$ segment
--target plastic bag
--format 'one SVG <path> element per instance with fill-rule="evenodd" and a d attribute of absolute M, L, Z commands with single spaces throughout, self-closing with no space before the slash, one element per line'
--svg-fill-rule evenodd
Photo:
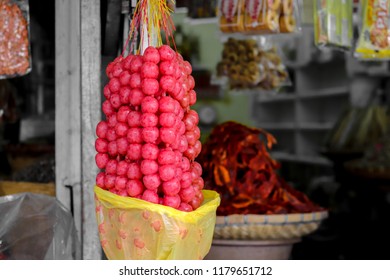
<path fill-rule="evenodd" d="M 10 78 L 25 75 L 31 71 L 31 56 L 29 34 L 29 7 L 28 0 L 0 0 L 0 79 Z"/>
<path fill-rule="evenodd" d="M 290 77 L 287 70 L 285 66 L 282 62 L 282 60 L 278 52 L 278 48 L 274 45 L 267 49 L 263 49 L 261 57 L 261 66 L 264 70 L 265 76 L 257 86 L 259 88 L 266 90 L 274 90 L 282 87 L 283 86 L 287 86 L 291 85 Z"/>
<path fill-rule="evenodd" d="M 280 31 L 280 33 L 290 33 L 297 32 L 301 30 L 301 26 L 299 14 L 299 1 L 295 0 L 282 0 L 281 7 L 281 13 L 279 21 Z"/>
<path fill-rule="evenodd" d="M 80 246 L 75 227 L 73 218 L 70 212 L 54 197 L 40 194 L 26 193 L 4 196 L 0 197 L 0 259 L 36 259 L 41 260 L 76 259 L 80 259 Z"/>
<path fill-rule="evenodd" d="M 279 32 L 279 21 L 281 10 L 281 0 L 269 0 L 265 1 L 261 0 L 245 0 L 245 31 L 257 33 L 275 33 Z"/>
<path fill-rule="evenodd" d="M 339 118 L 325 140 L 326 147 L 331 151 L 338 151 L 363 152 L 367 145 L 370 145 L 386 134 L 389 129 L 389 121 L 386 107 L 374 105 L 369 105 L 364 108 L 352 107 L 348 108 Z"/>
<path fill-rule="evenodd" d="M 95 193 L 96 211 L 99 233 L 102 247 L 108 259 L 122 260 L 126 259 L 141 260 L 166 260 L 203 259 L 210 249 L 212 241 L 216 219 L 216 209 L 221 201 L 217 192 L 204 190 L 204 202 L 197 210 L 190 212 L 179 211 L 173 208 L 129 197 L 121 197 L 95 186 Z"/>
<path fill-rule="evenodd" d="M 330 46 L 342 49 L 349 49 L 352 47 L 353 27 L 353 5 L 352 0 L 314 0 L 314 18 L 315 44 L 318 46 Z"/>
<path fill-rule="evenodd" d="M 221 31 L 227 33 L 242 32 L 248 34 L 265 34 L 286 33 L 292 33 L 300 30 L 299 13 L 299 4 L 298 0 L 219 0 L 219 22 Z"/>
<path fill-rule="evenodd" d="M 256 41 L 251 39 L 245 40 L 237 40 L 230 37 L 224 46 L 221 63 L 217 66 L 220 68 L 218 72 L 219 76 L 228 76 L 230 87 L 235 88 L 250 88 L 256 86 L 264 77 L 263 72 L 260 71 L 259 65 L 260 59 L 258 56 L 259 50 Z"/>
<path fill-rule="evenodd" d="M 267 90 L 273 90 L 291 83 L 288 73 L 279 55 L 276 47 L 270 39 L 263 37 L 259 37 L 256 39 L 238 40 L 231 38 L 224 44 L 224 48 L 222 56 L 222 60 L 217 66 L 217 72 L 218 76 L 227 76 L 229 79 L 229 84 L 231 88 L 243 89 L 250 88 L 255 88 Z"/>
<path fill-rule="evenodd" d="M 390 43 L 389 36 L 390 28 L 389 24 L 390 18 L 390 0 L 364 0 L 362 3 L 362 25 L 358 42 L 355 54 L 356 57 L 362 59 L 369 59 L 390 60 Z"/>
<path fill-rule="evenodd" d="M 244 31 L 244 0 L 219 0 L 218 9 L 219 22 L 220 30 L 225 33 L 240 32 Z"/>

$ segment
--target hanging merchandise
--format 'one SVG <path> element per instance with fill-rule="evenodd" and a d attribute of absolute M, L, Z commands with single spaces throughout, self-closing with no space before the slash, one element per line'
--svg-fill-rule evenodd
<path fill-rule="evenodd" d="M 139 49 L 125 57 L 121 55 L 108 65 L 106 72 L 110 82 L 104 87 L 105 100 L 101 106 L 107 120 L 99 122 L 96 128 L 97 139 L 95 145 L 97 153 L 95 158 L 97 166 L 102 171 L 97 175 L 95 191 L 97 218 L 102 246 L 109 259 L 202 259 L 210 250 L 219 198 L 217 193 L 203 190 L 202 167 L 195 160 L 201 151 L 200 132 L 198 125 L 199 119 L 198 113 L 190 108 L 196 103 L 195 83 L 190 63 L 168 45 L 162 45 L 161 30 L 166 34 L 166 43 L 172 41 L 174 28 L 166 2 L 158 0 L 142 0 L 137 5 L 132 22 L 129 40 L 133 40 L 135 30 L 141 29 Z"/>
<path fill-rule="evenodd" d="M 353 0 L 342 0 L 341 3 L 341 24 L 339 27 L 339 31 L 338 31 L 341 35 L 341 46 L 344 48 L 348 49 L 352 48 L 353 40 L 353 14 L 354 4 Z"/>
<path fill-rule="evenodd" d="M 386 134 L 390 125 L 387 108 L 375 105 L 369 105 L 363 108 L 355 107 L 351 107 L 341 114 L 337 121 L 325 140 L 325 146 L 328 151 L 335 152 L 350 152 L 359 153 L 363 152 L 365 148 L 373 143 Z"/>
<path fill-rule="evenodd" d="M 340 49 L 349 49 L 352 47 L 353 31 L 353 4 L 352 0 L 314 0 L 314 21 L 315 43 L 318 47 L 327 46 L 334 47 Z"/>
<path fill-rule="evenodd" d="M 218 8 L 219 22 L 220 30 L 225 33 L 244 32 L 244 0 L 220 0 L 219 3 Z"/>
<path fill-rule="evenodd" d="M 256 40 L 252 39 L 242 40 L 238 40 L 231 38 L 225 43 L 222 55 L 222 61 L 217 66 L 217 75 L 221 77 L 228 76 L 230 87 L 236 89 L 243 89 L 254 88 L 266 90 L 273 90 L 291 84 L 288 73 L 278 53 L 275 45 L 268 38 L 262 37 Z"/>
<path fill-rule="evenodd" d="M 271 0 L 267 1 L 259 0 L 245 0 L 245 31 L 249 32 L 262 33 L 276 33 L 280 31 L 279 23 L 281 8 L 281 0 Z"/>
<path fill-rule="evenodd" d="M 279 52 L 279 48 L 271 39 L 263 38 L 258 39 L 260 63 L 260 71 L 264 71 L 264 78 L 256 87 L 265 90 L 276 90 L 284 86 L 290 86 L 292 85 L 289 74 L 286 67 L 283 63 Z"/>
<path fill-rule="evenodd" d="M 390 59 L 390 41 L 389 36 L 390 28 L 389 24 L 390 18 L 390 0 L 363 0 L 362 7 L 362 24 L 359 38 L 355 54 L 356 57 L 362 59 L 375 59 L 386 60 Z"/>
<path fill-rule="evenodd" d="M 188 4 L 189 8 L 188 15 L 192 18 L 205 18 L 216 17 L 217 4 L 217 0 L 199 0 L 195 1 L 192 1 Z"/>
<path fill-rule="evenodd" d="M 299 0 L 244 0 L 240 1 L 234 0 L 220 0 L 218 8 L 220 30 L 225 33 L 234 33 L 236 32 L 248 34 L 259 34 L 292 33 L 300 30 L 299 17 Z"/>
<path fill-rule="evenodd" d="M 369 145 L 364 148 L 364 152 L 362 157 L 358 159 L 353 160 L 346 162 L 345 166 L 348 171 L 360 177 L 371 178 L 377 179 L 389 180 L 390 168 L 390 136 L 387 132 L 385 135 Z"/>
<path fill-rule="evenodd" d="M 300 28 L 299 20 L 299 16 L 298 1 L 290 0 L 282 0 L 281 10 L 281 14 L 279 22 L 280 30 L 281 33 L 288 33 L 297 32 Z"/>
<path fill-rule="evenodd" d="M 0 79 L 9 78 L 25 75 L 31 71 L 31 62 L 29 36 L 29 7 L 28 0 L 0 0 Z"/>

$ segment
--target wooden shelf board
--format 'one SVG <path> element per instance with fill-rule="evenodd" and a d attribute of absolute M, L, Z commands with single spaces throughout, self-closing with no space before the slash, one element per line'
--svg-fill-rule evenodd
<path fill-rule="evenodd" d="M 298 125 L 298 129 L 303 130 L 329 130 L 333 128 L 334 124 L 330 122 L 328 123 L 306 123 L 302 122 L 302 123 Z"/>
<path fill-rule="evenodd" d="M 326 89 L 322 89 L 316 90 L 315 89 L 305 92 L 304 92 L 300 95 L 299 96 L 300 99 L 307 99 L 322 98 L 336 96 L 343 96 L 348 94 L 349 92 L 349 88 L 345 86 L 341 87 L 338 87 Z"/>
<path fill-rule="evenodd" d="M 289 153 L 285 152 L 271 152 L 271 157 L 277 160 L 282 161 L 286 161 L 302 163 L 313 164 L 329 166 L 331 165 L 331 162 L 327 159 L 323 157 L 319 156 L 299 155 Z"/>
<path fill-rule="evenodd" d="M 279 122 L 281 123 L 275 122 L 259 122 L 255 125 L 259 128 L 261 128 L 267 130 L 295 130 L 295 128 L 296 128 L 294 123 L 289 123 Z"/>
<path fill-rule="evenodd" d="M 186 7 L 177 7 L 176 9 L 175 7 L 174 14 L 188 14 L 188 8 Z"/>
<path fill-rule="evenodd" d="M 218 19 L 217 17 L 203 18 L 190 18 L 188 17 L 184 19 L 184 22 L 188 24 L 193 26 L 195 25 L 212 24 L 216 24 L 218 23 Z"/>
<path fill-rule="evenodd" d="M 282 102 L 291 101 L 295 100 L 296 97 L 294 93 L 273 93 L 261 92 L 258 97 L 257 100 L 258 102 L 263 103 L 267 103 Z"/>

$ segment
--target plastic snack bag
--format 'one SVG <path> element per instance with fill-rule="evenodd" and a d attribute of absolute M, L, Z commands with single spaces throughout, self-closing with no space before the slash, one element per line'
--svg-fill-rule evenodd
<path fill-rule="evenodd" d="M 258 87 L 264 90 L 274 90 L 279 88 L 283 86 L 287 86 L 291 85 L 291 81 L 287 70 L 285 66 L 282 62 L 277 50 L 276 47 L 270 49 L 263 52 L 263 56 L 262 63 L 266 76 L 258 85 Z"/>
<path fill-rule="evenodd" d="M 352 0 L 316 0 L 314 3 L 314 8 L 315 44 L 318 46 L 330 46 L 342 49 L 347 49 L 351 48 L 353 31 L 352 4 Z"/>
<path fill-rule="evenodd" d="M 291 80 L 288 72 L 286 67 L 282 61 L 279 50 L 278 46 L 274 42 L 268 38 L 261 38 L 258 43 L 259 50 L 258 59 L 260 63 L 260 69 L 264 74 L 264 78 L 258 83 L 257 88 L 264 90 L 275 90 L 280 88 L 284 86 L 291 86 Z"/>
<path fill-rule="evenodd" d="M 126 197 L 119 197 L 108 191 L 95 186 L 96 211 L 99 233 L 102 247 L 108 259 L 121 260 L 125 259 L 148 260 L 178 260 L 203 259 L 209 251 L 213 236 L 216 219 L 216 210 L 220 202 L 219 196 L 216 192 L 203 190 L 205 200 L 197 210 L 190 212 L 185 212 L 161 205 L 152 203 L 138 199 Z"/>
<path fill-rule="evenodd" d="M 336 44 L 340 41 L 336 37 L 336 31 L 337 11 L 334 7 L 334 0 L 314 0 L 314 21 L 315 43 L 316 45 L 321 46 L 332 44 Z"/>
<path fill-rule="evenodd" d="M 255 86 L 265 77 L 261 71 L 260 72 L 258 54 L 259 52 L 256 40 L 251 39 L 243 40 L 237 40 L 233 38 L 229 38 L 227 42 L 225 42 L 221 61 L 217 67 L 219 76 L 226 76 L 229 80 L 229 84 L 231 88 L 251 88 Z"/>
<path fill-rule="evenodd" d="M 294 0 L 282 0 L 281 11 L 281 15 L 279 21 L 280 29 L 280 33 L 291 33 L 296 32 L 300 30 L 299 13 L 299 2 Z"/>
<path fill-rule="evenodd" d="M 27 0 L 0 0 L 0 78 L 10 78 L 27 74 L 31 71 L 31 62 L 29 36 L 29 6 Z"/>
<path fill-rule="evenodd" d="M 244 14 L 243 16 L 244 0 L 220 0 L 219 3 L 218 8 L 219 22 L 220 30 L 225 33 L 229 33 L 240 32 L 244 31 Z"/>
<path fill-rule="evenodd" d="M 281 9 L 281 0 L 269 0 L 265 1 L 261 0 L 245 0 L 245 31 L 258 34 L 277 33 L 279 32 L 279 21 Z"/>
<path fill-rule="evenodd" d="M 259 52 L 256 40 L 244 40 L 238 42 L 236 52 L 239 56 L 237 57 L 237 61 L 231 60 L 233 64 L 230 68 L 229 76 L 231 81 L 231 87 L 238 87 L 250 88 L 256 86 L 264 77 L 261 72 L 259 66 L 259 61 L 257 58 Z M 233 49 L 234 51 L 234 44 Z"/>
<path fill-rule="evenodd" d="M 364 0 L 362 4 L 362 25 L 358 42 L 355 54 L 356 57 L 362 59 L 375 59 L 386 60 L 390 59 L 390 42 L 389 35 L 390 5 L 390 0 Z"/>
<path fill-rule="evenodd" d="M 283 63 L 273 42 L 266 37 L 262 36 L 256 40 L 252 39 L 242 40 L 238 40 L 231 38 L 225 43 L 222 55 L 222 60 L 217 66 L 217 71 L 219 76 L 227 76 L 229 80 L 229 84 L 231 88 L 243 89 L 254 88 L 269 90 L 273 90 L 291 83 L 287 70 Z"/>
<path fill-rule="evenodd" d="M 341 3 L 341 23 L 339 27 L 338 33 L 341 34 L 341 46 L 348 49 L 352 48 L 353 36 L 353 0 L 342 0 Z"/>

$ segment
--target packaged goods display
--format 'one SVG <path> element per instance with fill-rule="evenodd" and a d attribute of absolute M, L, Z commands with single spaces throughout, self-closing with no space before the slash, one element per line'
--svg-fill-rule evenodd
<path fill-rule="evenodd" d="M 234 0 L 220 0 L 218 6 L 219 22 L 220 30 L 225 33 L 235 33 L 237 32 L 249 34 L 265 34 L 286 33 L 290 33 L 298 31 L 298 21 L 298 2 L 294 0 L 271 0 L 267 1 L 259 0 L 244 0 L 240 1 Z"/>
<path fill-rule="evenodd" d="M 345 0 L 341 1 L 341 24 L 339 27 L 338 33 L 341 34 L 341 45 L 345 48 L 349 49 L 352 47 L 353 39 L 353 0 Z"/>
<path fill-rule="evenodd" d="M 382 59 L 386 60 L 390 59 L 390 43 L 389 36 L 390 28 L 389 24 L 390 16 L 390 1 L 386 0 L 365 0 L 361 2 L 362 8 L 362 24 L 355 54 L 356 57 L 362 59 Z"/>
<path fill-rule="evenodd" d="M 270 134 L 262 129 L 252 128 L 233 122 L 226 122 L 215 127 L 203 147 L 199 160 L 205 170 L 203 176 L 206 188 L 217 191 L 221 197 L 221 204 L 216 213 L 223 216 L 235 214 L 272 214 L 305 213 L 325 210 L 313 202 L 304 194 L 296 190 L 283 180 L 276 172 L 280 164 L 269 156 L 269 151 L 276 142 L 275 138 Z"/>
<path fill-rule="evenodd" d="M 230 38 L 224 45 L 223 53 L 221 62 L 217 66 L 217 72 L 218 76 L 227 76 L 229 79 L 229 84 L 231 88 L 257 88 L 267 90 L 275 89 L 288 84 L 289 80 L 289 76 L 285 66 L 284 66 L 275 46 L 275 45 L 264 39 L 260 42 L 251 39 L 243 40 L 238 40 Z"/>
<path fill-rule="evenodd" d="M 349 49 L 352 47 L 353 31 L 353 17 L 352 13 L 353 9 L 353 4 L 352 0 L 328 0 L 324 1 L 320 0 L 316 0 L 314 3 L 314 22 L 315 44 L 319 46 L 330 46 L 342 49 Z"/>
<path fill-rule="evenodd" d="M 298 27 L 298 22 L 297 22 L 299 18 L 298 13 L 298 6 L 294 0 L 282 0 L 281 9 L 281 14 L 279 22 L 280 30 L 281 33 L 291 33 L 297 31 Z"/>
<path fill-rule="evenodd" d="M 252 31 L 262 33 L 275 33 L 279 31 L 279 23 L 281 8 L 281 1 L 279 0 L 264 1 L 260 0 L 245 0 L 245 31 Z"/>
<path fill-rule="evenodd" d="M 29 8 L 27 0 L 0 0 L 0 78 L 10 78 L 27 74 L 31 71 L 31 61 L 29 35 Z"/>
<path fill-rule="evenodd" d="M 242 0 L 220 0 L 218 6 L 219 22 L 220 30 L 225 33 L 240 32 L 244 31 L 244 5 L 246 3 Z"/>

